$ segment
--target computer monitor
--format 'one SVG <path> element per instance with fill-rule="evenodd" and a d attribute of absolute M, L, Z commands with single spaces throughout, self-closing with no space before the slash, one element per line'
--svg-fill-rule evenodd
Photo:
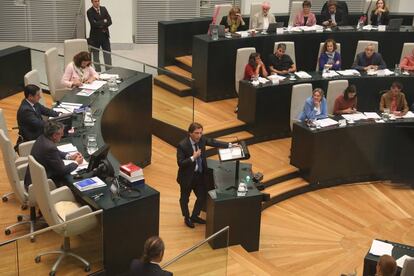
<path fill-rule="evenodd" d="M 108 144 L 107 146 L 106 144 L 100 148 L 91 155 L 90 158 L 87 170 L 89 172 L 93 171 L 93 170 L 98 168 L 100 164 L 104 162 L 107 158 L 108 153 L 110 148 Z"/>
<path fill-rule="evenodd" d="M 73 113 L 66 113 L 68 114 L 63 114 L 59 116 L 55 117 L 49 119 L 49 121 L 59 122 L 63 124 L 64 126 L 64 133 L 63 137 L 67 137 L 68 136 L 68 132 L 72 127 L 72 119 Z"/>
<path fill-rule="evenodd" d="M 394 31 L 399 31 L 401 26 L 403 22 L 403 18 L 392 18 L 394 19 L 390 19 L 389 22 L 388 27 L 387 25 L 387 30 Z"/>

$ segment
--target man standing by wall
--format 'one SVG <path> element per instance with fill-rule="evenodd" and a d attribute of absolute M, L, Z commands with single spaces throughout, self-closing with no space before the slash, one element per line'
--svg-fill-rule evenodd
<path fill-rule="evenodd" d="M 92 6 L 87 11 L 87 16 L 91 27 L 90 30 L 90 34 L 88 42 L 92 47 L 98 48 L 102 47 L 103 50 L 110 52 L 111 50 L 110 42 L 109 40 L 110 36 L 108 27 L 113 24 L 110 16 L 107 10 L 104 6 L 100 6 L 100 0 L 91 0 Z M 107 53 L 104 53 L 104 60 L 105 64 L 110 65 L 112 64 L 111 55 Z M 92 50 L 94 62 L 100 63 L 98 50 Z M 95 65 L 96 71 L 100 72 L 100 65 Z"/>

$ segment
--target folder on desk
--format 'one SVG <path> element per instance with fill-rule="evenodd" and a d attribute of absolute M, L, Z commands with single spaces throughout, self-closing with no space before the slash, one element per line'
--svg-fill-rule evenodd
<path fill-rule="evenodd" d="M 87 178 L 74 183 L 74 186 L 80 190 L 81 191 L 86 191 L 97 188 L 104 187 L 106 186 L 106 183 L 102 181 L 99 177 L 94 177 L 92 178 Z"/>

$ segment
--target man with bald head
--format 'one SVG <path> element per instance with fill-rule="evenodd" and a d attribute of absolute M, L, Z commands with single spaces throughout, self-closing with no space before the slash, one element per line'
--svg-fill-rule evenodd
<path fill-rule="evenodd" d="M 258 13 L 257 13 L 253 16 L 252 27 L 254 29 L 262 29 L 267 30 L 268 28 L 270 23 L 275 23 L 276 21 L 275 16 L 269 12 L 271 7 L 269 2 L 266 1 L 262 3 L 261 8 L 262 10 Z"/>
<path fill-rule="evenodd" d="M 364 52 L 362 52 L 357 55 L 353 65 L 352 68 L 360 71 L 364 71 L 385 69 L 387 67 L 386 66 L 385 62 L 380 54 L 376 52 L 373 44 L 368 44 L 365 49 Z"/>

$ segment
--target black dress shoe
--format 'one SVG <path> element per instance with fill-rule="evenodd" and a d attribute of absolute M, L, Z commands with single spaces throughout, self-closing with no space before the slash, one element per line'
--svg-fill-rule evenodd
<path fill-rule="evenodd" d="M 199 217 L 191 217 L 191 221 L 195 223 L 202 224 L 206 224 L 206 221 L 203 219 Z"/>
<path fill-rule="evenodd" d="M 195 227 L 191 219 L 189 218 L 184 218 L 184 222 L 186 226 L 190 228 L 194 228 Z"/>

